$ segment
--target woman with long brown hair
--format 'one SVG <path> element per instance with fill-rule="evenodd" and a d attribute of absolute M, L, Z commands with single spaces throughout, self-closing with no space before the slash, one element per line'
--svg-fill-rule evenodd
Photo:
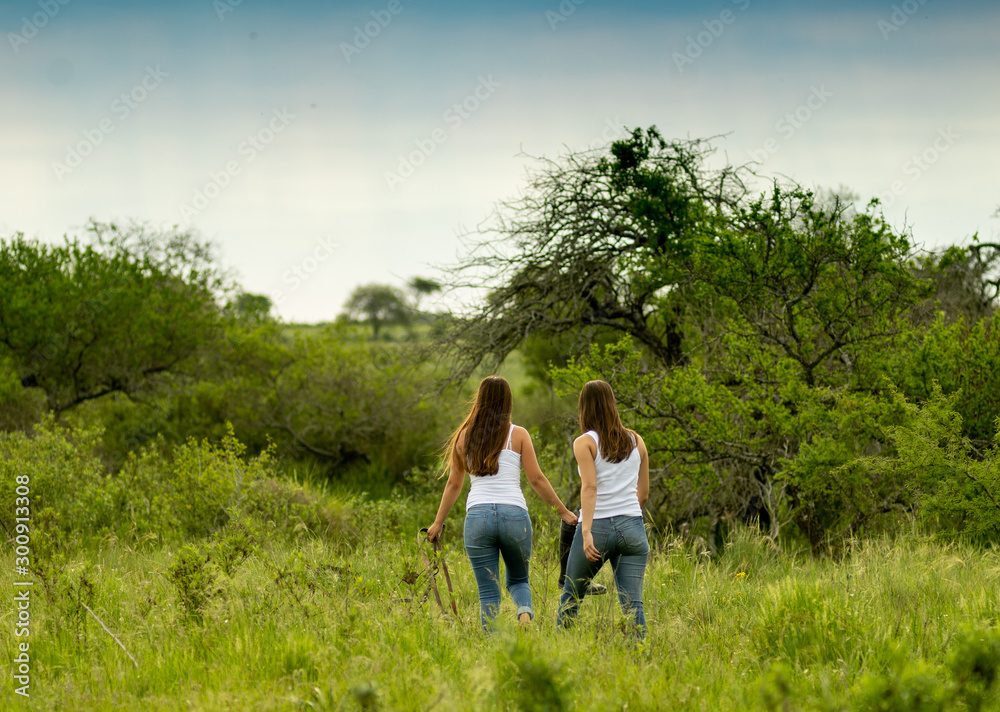
<path fill-rule="evenodd" d="M 610 560 L 623 613 L 633 618 L 638 634 L 644 637 L 646 628 L 642 599 L 643 583 L 649 548 L 642 517 L 642 508 L 649 497 L 649 471 L 648 454 L 643 440 L 637 433 L 624 427 L 620 419 L 611 385 L 597 379 L 584 385 L 579 396 L 579 423 L 583 434 L 574 440 L 574 454 L 578 463 L 581 480 L 581 517 L 570 551 L 557 623 L 562 628 L 571 624 L 593 578 L 606 561 Z"/>
<path fill-rule="evenodd" d="M 464 531 L 465 547 L 477 581 L 481 608 L 481 622 L 485 630 L 498 613 L 500 601 L 499 558 L 503 558 L 506 570 L 506 586 L 515 604 L 518 621 L 524 626 L 534 617 L 529 582 L 529 562 L 532 546 L 532 528 L 520 482 L 522 466 L 530 485 L 543 500 L 556 507 L 563 522 L 576 523 L 577 517 L 562 502 L 540 469 L 529 434 L 523 427 L 511 424 L 512 394 L 508 382 L 498 375 L 482 379 L 473 406 L 462 424 L 452 435 L 446 448 L 449 475 L 434 523 L 428 528 L 427 539 L 433 541 L 439 537 L 446 517 L 463 489 L 465 474 L 469 473 L 470 485 Z"/>

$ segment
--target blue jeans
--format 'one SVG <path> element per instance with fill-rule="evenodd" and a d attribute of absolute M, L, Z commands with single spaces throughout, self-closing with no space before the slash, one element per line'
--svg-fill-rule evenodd
<path fill-rule="evenodd" d="M 644 636 L 646 627 L 642 599 L 644 575 L 649 553 L 649 546 L 641 516 L 620 516 L 593 520 L 591 531 L 595 546 L 601 554 L 600 561 L 590 562 L 584 554 L 582 526 L 577 527 L 568 558 L 566 577 L 560 602 L 557 624 L 561 627 L 569 626 L 578 613 L 580 602 L 586 594 L 587 586 L 606 561 L 610 561 L 614 575 L 617 592 L 622 609 L 625 614 L 633 617 L 640 637 Z"/>
<path fill-rule="evenodd" d="M 489 621 L 497 616 L 500 603 L 499 570 L 499 558 L 503 556 L 506 572 L 506 586 L 517 609 L 517 616 L 527 612 L 533 619 L 532 598 L 529 583 L 529 562 L 532 546 L 532 528 L 530 518 L 527 511 L 515 505 L 493 504 L 472 506 L 466 513 L 464 532 L 465 547 L 478 585 L 482 624 L 485 630 Z"/>

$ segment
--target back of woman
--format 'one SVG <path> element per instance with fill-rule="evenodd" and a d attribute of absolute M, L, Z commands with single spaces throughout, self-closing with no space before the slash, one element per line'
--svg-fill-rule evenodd
<path fill-rule="evenodd" d="M 478 585 L 483 629 L 497 616 L 501 598 L 499 584 L 499 559 L 503 558 L 506 570 L 505 583 L 516 607 L 516 616 L 523 626 L 533 618 L 532 597 L 529 582 L 529 563 L 532 546 L 532 527 L 520 481 L 522 466 L 533 489 L 547 502 L 558 509 L 563 522 L 576 522 L 576 516 L 565 507 L 540 469 L 527 431 L 511 423 L 512 396 L 509 384 L 501 377 L 494 376 L 482 379 L 471 412 L 452 436 L 447 447 L 447 457 L 450 473 L 434 523 L 428 528 L 427 539 L 434 541 L 440 534 L 447 515 L 462 490 L 465 474 L 469 473 L 470 485 L 464 531 L 465 547 Z"/>
<path fill-rule="evenodd" d="M 573 442 L 581 480 L 581 518 L 569 554 L 558 620 L 559 626 L 568 626 L 574 620 L 591 581 L 606 561 L 611 563 L 622 612 L 634 620 L 637 633 L 644 637 L 646 627 L 642 599 L 644 573 L 648 559 L 649 548 L 642 519 L 642 509 L 648 497 L 649 487 L 648 456 L 642 437 L 622 425 L 611 386 L 603 381 L 590 381 L 581 390 L 579 405 L 580 428 L 584 433 Z"/>
<path fill-rule="evenodd" d="M 615 516 L 642 516 L 642 511 L 637 498 L 637 491 L 641 461 L 641 457 L 637 445 L 633 446 L 627 457 L 619 462 L 612 462 L 604 458 L 601 452 L 599 433 L 595 430 L 589 430 L 585 434 L 593 439 L 597 448 L 597 456 L 595 460 L 596 479 L 597 485 L 594 516 L 597 519 Z"/>

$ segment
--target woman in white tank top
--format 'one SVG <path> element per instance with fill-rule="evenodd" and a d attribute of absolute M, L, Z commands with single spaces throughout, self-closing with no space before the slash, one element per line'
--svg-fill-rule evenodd
<path fill-rule="evenodd" d="M 622 425 L 611 386 L 603 381 L 590 381 L 581 390 L 579 402 L 579 421 L 583 434 L 574 441 L 574 450 L 581 478 L 581 518 L 570 550 L 557 624 L 561 627 L 571 625 L 590 582 L 606 561 L 610 561 L 622 611 L 633 620 L 639 637 L 645 636 L 646 625 L 642 601 L 644 573 L 648 559 L 649 549 L 641 512 L 649 494 L 649 470 L 647 450 L 641 436 Z"/>
<path fill-rule="evenodd" d="M 531 592 L 528 579 L 532 540 L 532 528 L 520 482 L 522 465 L 531 487 L 547 502 L 556 507 L 563 522 L 576 523 L 577 517 L 562 502 L 540 469 L 530 437 L 526 430 L 511 423 L 512 393 L 507 380 L 493 375 L 481 381 L 471 412 L 450 439 L 446 451 L 450 472 L 434 523 L 428 528 L 427 539 L 433 541 L 439 537 L 446 517 L 461 492 L 467 471 L 471 483 L 466 505 L 467 511 L 464 530 L 465 547 L 477 581 L 481 607 L 481 622 L 485 630 L 498 613 L 500 601 L 499 558 L 503 558 L 506 571 L 505 584 L 515 604 L 518 621 L 524 626 L 533 618 Z"/>

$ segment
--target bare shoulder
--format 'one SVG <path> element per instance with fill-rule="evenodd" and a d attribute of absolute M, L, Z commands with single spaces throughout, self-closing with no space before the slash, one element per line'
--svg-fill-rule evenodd
<path fill-rule="evenodd" d="M 574 439 L 574 452 L 578 452 L 582 450 L 590 453 L 596 456 L 597 446 L 593 438 L 587 434 L 583 434 Z"/>
<path fill-rule="evenodd" d="M 637 432 L 633 431 L 635 435 L 636 439 L 636 446 L 639 451 L 641 457 L 645 459 L 648 455 L 647 447 L 642 437 Z"/>
<path fill-rule="evenodd" d="M 524 446 L 527 445 L 531 445 L 531 438 L 529 433 L 526 428 L 518 425 L 514 425 L 511 440 L 512 449 L 518 452 L 523 452 Z"/>

